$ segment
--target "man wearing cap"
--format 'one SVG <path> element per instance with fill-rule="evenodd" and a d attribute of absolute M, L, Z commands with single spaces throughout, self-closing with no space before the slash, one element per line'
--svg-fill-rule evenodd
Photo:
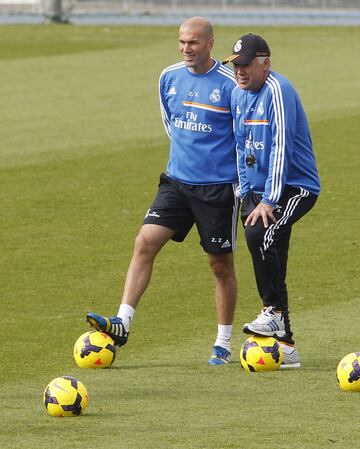
<path fill-rule="evenodd" d="M 150 281 L 154 259 L 163 246 L 171 239 L 182 243 L 195 223 L 200 237 L 200 243 L 208 256 L 209 263 L 215 278 L 215 297 L 218 325 L 216 338 L 209 361 L 209 365 L 225 365 L 231 360 L 230 340 L 234 315 L 237 290 L 233 259 L 236 239 L 239 199 L 236 195 L 238 184 L 235 137 L 233 131 L 233 120 L 230 109 L 231 94 L 236 85 L 233 71 L 213 59 L 210 54 L 214 42 L 212 25 L 203 17 L 193 17 L 182 23 L 179 32 L 179 47 L 183 60 L 164 69 L 159 79 L 160 106 L 165 130 L 170 140 L 170 156 L 165 173 L 161 174 L 157 196 L 145 216 L 143 224 L 136 239 L 132 259 L 128 270 L 120 307 L 117 315 L 109 318 L 98 315 L 92 312 L 87 314 L 87 319 L 93 327 L 110 335 L 120 347 L 127 342 L 130 328 L 136 308 Z M 185 321 L 175 324 L 182 327 L 185 335 L 192 331 Z M 192 301 L 190 286 L 188 298 L 179 298 L 179 302 Z M 159 310 L 160 320 L 166 319 L 167 311 Z M 153 331 L 156 336 L 157 322 L 153 322 Z M 177 276 L 174 268 L 174 283 Z"/>
<path fill-rule="evenodd" d="M 241 216 L 248 248 L 251 254 L 257 287 L 263 303 L 263 310 L 254 321 L 244 324 L 244 333 L 258 335 L 273 336 L 279 340 L 284 351 L 283 368 L 295 368 L 300 366 L 300 357 L 294 346 L 293 334 L 290 327 L 286 281 L 286 272 L 290 237 L 293 224 L 306 214 L 314 206 L 320 191 L 320 185 L 307 118 L 298 95 L 289 80 L 270 69 L 270 48 L 262 37 L 251 33 L 243 36 L 234 43 L 232 53 L 223 63 L 233 62 L 234 72 L 238 86 L 232 93 L 231 105 L 238 151 L 239 195 L 242 201 Z"/>

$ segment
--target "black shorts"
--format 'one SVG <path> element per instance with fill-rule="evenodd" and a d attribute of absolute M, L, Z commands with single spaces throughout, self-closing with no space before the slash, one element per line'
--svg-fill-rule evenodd
<path fill-rule="evenodd" d="M 145 215 L 144 224 L 156 224 L 175 230 L 173 241 L 182 242 L 186 237 L 195 222 L 200 238 L 200 243 L 206 253 L 213 254 L 225 254 L 235 251 L 236 235 L 239 207 L 239 200 L 235 194 L 237 184 L 192 185 L 183 183 L 170 177 L 163 173 L 160 177 L 158 192 L 152 205 Z"/>

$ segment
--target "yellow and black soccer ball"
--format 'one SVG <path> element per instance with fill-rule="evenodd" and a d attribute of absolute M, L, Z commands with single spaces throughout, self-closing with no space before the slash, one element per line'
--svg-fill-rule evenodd
<path fill-rule="evenodd" d="M 60 376 L 50 382 L 45 389 L 43 396 L 44 404 L 49 414 L 55 417 L 78 416 L 84 412 L 88 404 L 89 399 L 87 390 L 83 383 L 71 376 Z"/>
<path fill-rule="evenodd" d="M 251 372 L 276 370 L 279 369 L 283 359 L 283 352 L 281 347 L 276 339 L 272 337 L 250 336 L 242 345 L 240 353 L 240 360 L 242 367 L 246 370 Z"/>
<path fill-rule="evenodd" d="M 83 368 L 106 368 L 110 366 L 115 359 L 116 353 L 116 347 L 112 338 L 107 334 L 93 330 L 82 334 L 75 343 L 73 354 L 78 367 Z"/>
<path fill-rule="evenodd" d="M 344 391 L 360 391 L 360 352 L 354 352 L 344 356 L 337 366 L 337 378 L 340 388 Z"/>

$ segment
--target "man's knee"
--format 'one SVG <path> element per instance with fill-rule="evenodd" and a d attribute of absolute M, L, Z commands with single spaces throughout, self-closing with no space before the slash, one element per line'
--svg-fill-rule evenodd
<path fill-rule="evenodd" d="M 218 279 L 227 279 L 235 277 L 233 258 L 233 254 L 225 254 L 227 255 L 210 256 L 210 265 L 214 275 Z"/>
<path fill-rule="evenodd" d="M 258 247 L 263 241 L 265 233 L 265 229 L 262 224 L 261 226 L 258 222 L 254 226 L 248 225 L 244 229 L 246 241 L 249 247 Z"/>
<path fill-rule="evenodd" d="M 172 236 L 175 233 L 172 230 L 162 226 L 152 225 L 144 225 L 141 229 L 135 240 L 134 251 L 134 255 L 137 256 L 154 257 Z"/>
<path fill-rule="evenodd" d="M 147 256 L 155 256 L 155 255 L 158 251 L 158 246 L 156 241 L 148 232 L 147 234 L 140 232 L 137 236 L 135 240 L 134 251 L 134 255 L 138 257 Z"/>

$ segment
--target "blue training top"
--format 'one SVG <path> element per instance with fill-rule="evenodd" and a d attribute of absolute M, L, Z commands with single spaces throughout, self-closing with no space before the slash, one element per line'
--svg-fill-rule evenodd
<path fill-rule="evenodd" d="M 240 186 L 240 196 L 242 197 L 250 190 L 264 195 L 262 201 L 268 205 L 275 206 L 282 195 L 285 185 L 300 187 L 316 195 L 320 193 L 320 184 L 312 144 L 308 122 L 299 97 L 292 85 L 286 78 L 271 70 L 269 76 L 260 90 L 255 92 L 247 90 L 243 90 L 238 87 L 232 92 L 231 108 L 235 123 L 235 133 L 237 141 L 238 163 Z"/>
<path fill-rule="evenodd" d="M 185 183 L 202 185 L 222 183 L 232 183 L 237 182 L 236 145 L 233 130 L 233 121 L 230 109 L 231 94 L 236 84 L 233 73 L 229 68 L 223 66 L 215 60 L 212 68 L 204 74 L 195 74 L 190 71 L 183 62 L 172 65 L 164 69 L 160 76 L 159 84 L 160 106 L 165 129 L 170 139 L 170 156 L 167 167 L 167 175 Z"/>

